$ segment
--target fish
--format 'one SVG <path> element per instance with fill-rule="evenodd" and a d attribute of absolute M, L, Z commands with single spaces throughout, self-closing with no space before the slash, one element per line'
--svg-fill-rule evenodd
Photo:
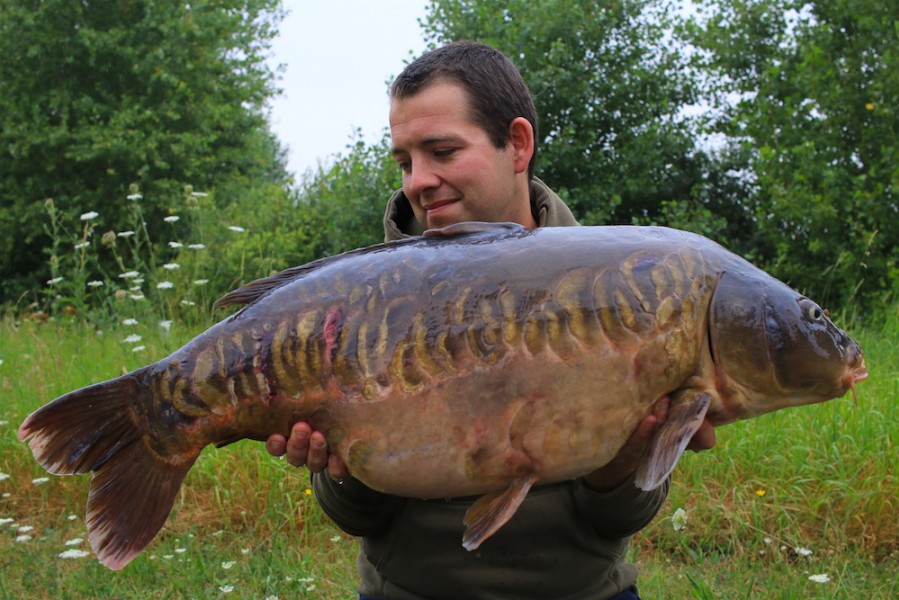
<path fill-rule="evenodd" d="M 30 414 L 17 430 L 43 468 L 56 475 L 91 473 L 85 521 L 97 559 L 111 569 L 120 570 L 148 546 L 165 523 L 186 474 L 207 445 L 223 446 L 240 439 L 263 440 L 303 420 L 325 435 L 329 450 L 344 461 L 353 477 L 376 491 L 413 498 L 480 496 L 465 516 L 464 548 L 476 549 L 511 517 L 532 486 L 574 479 L 607 464 L 657 402 L 669 398 L 669 416 L 652 440 L 636 474 L 636 486 L 649 491 L 664 483 L 704 418 L 716 427 L 776 410 L 842 397 L 868 376 L 860 346 L 834 324 L 818 304 L 713 241 L 693 233 L 660 227 L 616 226 L 529 229 L 515 224 L 460 223 L 415 237 L 359 249 L 289 269 L 234 290 L 217 301 L 216 307 L 241 307 L 164 359 L 113 379 L 66 393 Z"/>

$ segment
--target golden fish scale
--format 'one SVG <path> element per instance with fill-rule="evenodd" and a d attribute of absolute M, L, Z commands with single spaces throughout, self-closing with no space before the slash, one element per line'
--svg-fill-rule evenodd
<path fill-rule="evenodd" d="M 323 388 L 328 377 L 337 377 L 342 385 L 360 383 L 384 387 L 396 383 L 405 391 L 416 391 L 431 378 L 462 371 L 473 363 L 494 364 L 512 349 L 523 346 L 532 356 L 550 352 L 564 360 L 603 341 L 617 346 L 657 328 L 672 333 L 695 329 L 703 288 L 700 254 L 686 249 L 684 253 L 667 255 L 663 262 L 649 261 L 638 252 L 616 269 L 574 269 L 547 287 L 497 286 L 480 279 L 459 290 L 443 279 L 431 286 L 430 299 L 439 298 L 437 315 L 415 295 L 404 291 L 403 269 L 380 274 L 376 291 L 357 284 L 349 295 L 331 367 L 326 374 L 322 328 L 328 306 L 281 319 L 274 327 L 269 371 L 278 388 L 289 395 Z M 248 394 L 258 391 L 259 383 L 244 373 L 237 374 L 238 390 Z M 247 353 L 250 341 L 237 331 L 228 346 L 238 353 Z M 222 365 L 221 342 L 205 352 L 207 363 Z M 334 278 L 335 289 L 346 290 L 350 284 L 342 278 Z"/>

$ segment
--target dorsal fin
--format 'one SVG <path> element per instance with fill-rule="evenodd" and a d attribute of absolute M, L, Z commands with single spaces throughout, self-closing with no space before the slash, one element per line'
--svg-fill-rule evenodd
<path fill-rule="evenodd" d="M 433 243 L 445 238 L 482 235 L 492 237 L 513 234 L 528 233 L 530 230 L 516 223 L 463 222 L 437 229 L 426 230 L 422 237 L 411 237 L 352 250 L 336 255 L 316 260 L 306 264 L 286 269 L 271 276 L 258 279 L 226 294 L 214 303 L 214 308 L 252 304 L 272 291 L 307 275 L 323 267 L 349 257 L 391 250 L 401 245 L 422 243 L 423 238 L 435 238 L 427 242 Z"/>
<path fill-rule="evenodd" d="M 268 277 L 258 279 L 251 282 L 226 294 L 215 302 L 213 307 L 218 308 L 237 305 L 247 305 L 255 302 L 275 289 L 292 282 L 328 265 L 351 256 L 380 252 L 397 246 L 414 242 L 420 238 L 412 237 L 351 250 L 337 255 L 326 257 L 298 266 L 286 269 Z"/>

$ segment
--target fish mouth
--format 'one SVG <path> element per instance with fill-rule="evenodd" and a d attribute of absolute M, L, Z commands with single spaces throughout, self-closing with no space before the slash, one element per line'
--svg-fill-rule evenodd
<path fill-rule="evenodd" d="M 856 347 L 850 358 L 847 371 L 843 378 L 843 384 L 852 391 L 854 401 L 857 403 L 857 399 L 856 384 L 869 378 L 869 373 L 865 365 L 863 357 L 860 350 Z"/>

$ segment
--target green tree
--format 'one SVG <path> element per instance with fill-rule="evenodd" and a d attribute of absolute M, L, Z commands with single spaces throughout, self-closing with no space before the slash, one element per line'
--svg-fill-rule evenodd
<path fill-rule="evenodd" d="M 275 91 L 275 75 L 263 61 L 281 16 L 279 0 L 239 0 L 223 3 L 201 0 L 185 4 L 134 0 L 71 2 L 67 0 L 0 0 L 0 153 L 0 302 L 17 301 L 23 293 L 41 286 L 49 274 L 44 249 L 52 246 L 45 228 L 44 199 L 52 198 L 61 215 L 77 222 L 77 215 L 91 211 L 99 212 L 100 231 L 128 228 L 126 196 L 131 183 L 138 183 L 145 199 L 144 213 L 149 228 L 157 227 L 170 204 L 180 198 L 182 186 L 189 184 L 200 190 L 216 190 L 216 202 L 226 206 L 255 186 L 287 181 L 282 150 L 268 129 L 264 103 Z"/>
<path fill-rule="evenodd" d="M 682 109 L 696 100 L 693 77 L 684 54 L 672 39 L 670 17 L 674 13 L 670 3 L 658 0 L 622 0 L 614 2 L 587 0 L 438 0 L 432 3 L 424 25 L 430 41 L 440 43 L 462 39 L 476 39 L 497 47 L 513 59 L 532 91 L 539 116 L 540 154 L 536 172 L 565 198 L 583 223 L 629 222 L 664 218 L 663 203 L 700 201 L 695 189 L 707 175 L 705 169 L 711 164 L 695 146 L 694 126 Z"/>
<path fill-rule="evenodd" d="M 339 157 L 330 166 L 320 167 L 313 177 L 305 179 L 298 188 L 296 205 L 301 216 L 297 221 L 302 230 L 293 239 L 304 240 L 302 254 L 297 253 L 296 260 L 311 260 L 383 241 L 384 236 L 382 222 L 387 200 L 392 192 L 402 186 L 401 172 L 391 153 L 389 137 L 385 134 L 377 144 L 366 145 L 360 137 L 349 147 L 347 153 Z"/>
<path fill-rule="evenodd" d="M 710 96 L 716 98 L 721 115 L 715 129 L 728 137 L 732 146 L 744 149 L 753 192 L 744 202 L 754 216 L 753 240 L 773 271 L 818 299 L 839 306 L 856 297 L 874 303 L 895 291 L 899 242 L 899 118 L 894 101 L 899 95 L 899 4 L 877 0 L 706 0 L 688 29 L 693 43 L 702 48 L 701 67 L 707 74 Z"/>

